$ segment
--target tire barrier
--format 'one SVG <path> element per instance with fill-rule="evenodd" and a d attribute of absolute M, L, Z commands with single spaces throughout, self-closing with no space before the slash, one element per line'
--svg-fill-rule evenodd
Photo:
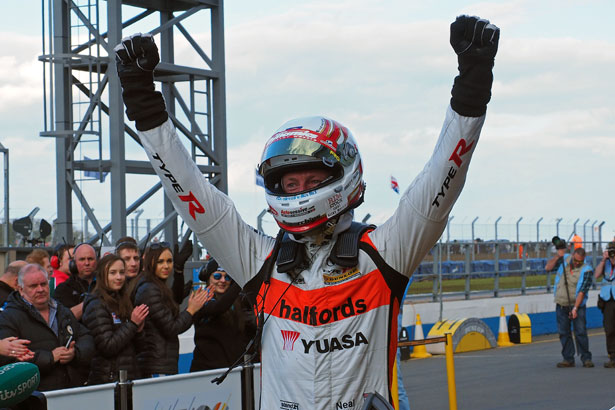
<path fill-rule="evenodd" d="M 496 340 L 491 329 L 487 326 L 485 322 L 477 318 L 466 318 L 455 320 L 445 320 L 435 323 L 427 335 L 427 339 L 441 336 L 447 333 L 452 333 L 452 348 L 455 353 L 482 350 L 488 349 L 496 347 Z M 425 349 L 432 354 L 445 354 L 445 347 L 443 343 L 431 344 Z"/>

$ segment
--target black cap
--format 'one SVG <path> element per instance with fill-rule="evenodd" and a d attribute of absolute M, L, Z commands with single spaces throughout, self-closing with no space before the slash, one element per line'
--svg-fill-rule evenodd
<path fill-rule="evenodd" d="M 208 280 L 211 274 L 217 271 L 222 271 L 226 272 L 224 268 L 220 267 L 216 260 L 212 258 L 210 258 L 207 264 L 202 267 L 199 273 L 199 280 L 202 282 L 208 282 Z"/>

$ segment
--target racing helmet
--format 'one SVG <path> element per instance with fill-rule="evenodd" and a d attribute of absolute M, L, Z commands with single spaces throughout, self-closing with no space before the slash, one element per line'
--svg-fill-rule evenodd
<path fill-rule="evenodd" d="M 357 145 L 349 129 L 329 118 L 315 116 L 290 120 L 284 124 L 270 137 L 265 146 L 258 171 L 263 178 L 269 210 L 282 230 L 292 233 L 306 233 L 320 226 L 362 203 L 365 189 L 362 164 Z M 281 180 L 283 175 L 289 172 L 314 169 L 323 169 L 328 171 L 329 177 L 316 187 L 301 192 L 285 193 L 282 188 Z"/>

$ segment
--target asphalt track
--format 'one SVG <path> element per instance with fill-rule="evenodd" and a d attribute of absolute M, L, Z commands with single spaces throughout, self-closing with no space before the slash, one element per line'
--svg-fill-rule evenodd
<path fill-rule="evenodd" d="M 560 343 L 557 335 L 545 335 L 534 338 L 531 344 L 456 354 L 454 358 L 458 409 L 487 410 L 540 409 L 577 410 L 608 410 L 615 406 L 615 369 L 604 368 L 603 364 L 607 359 L 604 330 L 589 330 L 589 346 L 593 356 L 594 368 L 583 368 L 577 356 L 576 368 L 556 368 L 556 363 L 562 360 Z M 401 367 L 405 386 L 412 410 L 445 410 L 449 408 L 445 358 L 443 354 L 426 359 L 412 359 L 402 362 Z"/>

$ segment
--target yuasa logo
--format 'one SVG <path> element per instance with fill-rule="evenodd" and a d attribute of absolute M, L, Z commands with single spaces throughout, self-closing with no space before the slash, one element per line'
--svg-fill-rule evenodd
<path fill-rule="evenodd" d="M 293 351 L 294 347 L 294 344 L 298 338 L 299 338 L 300 334 L 299 332 L 286 330 L 281 330 L 281 332 L 283 339 L 283 350 L 292 351 Z"/>
<path fill-rule="evenodd" d="M 312 347 L 315 347 L 318 353 L 325 353 L 348 349 L 359 346 L 363 344 L 368 345 L 369 343 L 366 337 L 360 331 L 353 336 L 348 334 L 344 335 L 339 339 L 335 337 L 328 339 L 306 341 L 305 339 L 301 339 L 304 349 L 304 353 L 309 354 Z"/>

